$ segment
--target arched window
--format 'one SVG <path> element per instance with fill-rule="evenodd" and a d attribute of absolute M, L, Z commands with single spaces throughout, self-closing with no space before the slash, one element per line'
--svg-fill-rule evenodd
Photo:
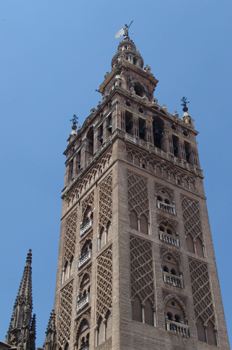
<path fill-rule="evenodd" d="M 201 241 L 199 237 L 197 237 L 196 240 L 196 249 L 197 253 L 200 257 L 204 257 L 203 250 L 202 242 Z"/>
<path fill-rule="evenodd" d="M 212 322 L 210 321 L 208 321 L 207 326 L 207 332 L 208 344 L 213 345 L 217 345 L 216 343 L 216 339 L 215 335 L 214 326 Z"/>
<path fill-rule="evenodd" d="M 106 230 L 105 232 L 104 228 L 102 228 L 100 234 L 100 249 L 104 248 L 103 247 L 106 243 Z"/>
<path fill-rule="evenodd" d="M 110 221 L 107 225 L 107 242 L 111 240 L 112 238 L 112 225 Z"/>
<path fill-rule="evenodd" d="M 77 348 L 78 350 L 82 349 L 84 346 L 88 346 L 89 344 L 89 325 L 87 320 L 85 319 L 83 319 L 78 329 L 77 336 L 77 342 L 76 340 Z"/>
<path fill-rule="evenodd" d="M 148 221 L 145 215 L 141 215 L 140 220 L 140 231 L 145 234 L 148 234 Z"/>
<path fill-rule="evenodd" d="M 133 229 L 138 230 L 138 218 L 136 212 L 132 210 L 130 213 L 130 227 Z"/>
<path fill-rule="evenodd" d="M 100 317 L 98 324 L 98 345 L 102 344 L 105 341 L 104 336 L 104 324 L 102 318 Z"/>
<path fill-rule="evenodd" d="M 140 322 L 142 322 L 142 308 L 140 298 L 137 296 L 135 296 L 132 304 L 132 312 L 133 320 Z"/>
<path fill-rule="evenodd" d="M 164 132 L 163 133 L 164 125 L 163 121 L 159 118 L 154 118 L 153 123 L 153 129 L 154 143 L 155 147 L 160 148 L 161 150 L 162 146 L 162 140 Z"/>
<path fill-rule="evenodd" d="M 93 128 L 90 128 L 87 134 L 87 138 L 86 153 L 86 159 L 88 162 L 89 158 L 93 155 L 93 143 L 94 139 Z"/>
<path fill-rule="evenodd" d="M 206 342 L 205 330 L 204 323 L 202 319 L 202 318 L 199 317 L 197 320 L 196 327 L 197 325 L 197 332 L 198 340 L 204 342 Z"/>
<path fill-rule="evenodd" d="M 153 306 L 151 301 L 149 300 L 147 300 L 145 304 L 144 311 L 145 323 L 153 326 Z"/>
<path fill-rule="evenodd" d="M 110 338 L 112 335 L 112 316 L 110 312 L 108 310 L 106 317 L 106 340 Z"/>
<path fill-rule="evenodd" d="M 194 243 L 191 235 L 189 234 L 187 234 L 186 241 L 187 249 L 188 251 L 193 253 L 195 252 L 194 249 Z"/>

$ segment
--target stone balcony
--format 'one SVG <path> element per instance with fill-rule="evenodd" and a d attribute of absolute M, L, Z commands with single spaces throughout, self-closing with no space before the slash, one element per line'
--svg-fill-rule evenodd
<path fill-rule="evenodd" d="M 82 297 L 77 303 L 77 313 L 79 313 L 85 306 L 89 304 L 90 298 L 90 293 L 88 293 Z"/>
<path fill-rule="evenodd" d="M 93 222 L 92 218 L 90 218 L 85 224 L 81 226 L 80 231 L 80 236 L 82 237 L 92 226 Z"/>
<path fill-rule="evenodd" d="M 82 256 L 81 257 L 78 262 L 78 265 L 79 269 L 86 263 L 91 259 L 92 255 L 92 251 L 91 249 L 89 250 Z"/>
<path fill-rule="evenodd" d="M 183 278 L 172 274 L 167 272 L 163 271 L 163 279 L 165 283 L 169 284 L 182 289 L 184 288 L 183 282 Z"/>
<path fill-rule="evenodd" d="M 176 215 L 175 206 L 174 204 L 168 204 L 164 202 L 157 199 L 157 208 L 158 208 L 163 211 L 173 215 Z"/>
<path fill-rule="evenodd" d="M 174 246 L 178 247 L 180 246 L 179 242 L 179 238 L 175 236 L 174 236 L 162 231 L 159 231 L 159 237 L 161 241 L 165 242 Z"/>
<path fill-rule="evenodd" d="M 182 337 L 189 338 L 189 326 L 181 322 L 177 322 L 172 320 L 166 319 L 166 328 L 168 332 L 178 335 Z"/>
<path fill-rule="evenodd" d="M 89 345 L 84 345 L 79 349 L 82 350 L 89 350 Z"/>

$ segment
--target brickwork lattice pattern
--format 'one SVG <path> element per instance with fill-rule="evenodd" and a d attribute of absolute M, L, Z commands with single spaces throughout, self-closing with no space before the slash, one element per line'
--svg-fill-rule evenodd
<path fill-rule="evenodd" d="M 151 243 L 147 241 L 134 236 L 130 236 L 130 242 L 131 264 L 131 295 L 132 299 L 137 295 L 140 299 L 142 303 L 148 299 L 150 299 L 153 304 L 154 302 L 154 284 L 153 275 L 152 252 L 152 248 Z"/>
<path fill-rule="evenodd" d="M 195 238 L 199 237 L 203 243 L 203 238 L 201 222 L 200 218 L 199 203 L 199 202 L 189 199 L 185 197 L 181 197 L 182 208 L 184 223 L 186 237 L 189 233 L 194 240 Z"/>
<path fill-rule="evenodd" d="M 70 338 L 70 331 L 71 321 L 72 307 L 73 285 L 73 281 L 70 282 L 70 283 L 63 288 L 60 294 L 60 305 L 58 333 L 58 349 L 59 347 L 63 348 L 65 344 L 69 342 Z"/>
<path fill-rule="evenodd" d="M 76 235 L 77 221 L 77 210 L 75 209 L 68 217 L 66 221 L 66 229 L 64 241 L 64 262 L 69 262 L 71 259 L 75 254 Z"/>
<path fill-rule="evenodd" d="M 97 314 L 97 323 L 100 316 L 104 319 L 106 315 L 108 310 L 111 312 L 112 308 L 112 246 L 109 246 L 97 259 Z"/>
<path fill-rule="evenodd" d="M 69 195 L 69 202 L 68 206 L 71 207 L 89 187 L 91 183 L 94 183 L 99 176 L 108 168 L 112 159 L 112 148 L 111 148 L 97 161 L 95 166 L 91 167 L 87 174 L 79 181 L 77 183 L 74 188 Z"/>
<path fill-rule="evenodd" d="M 100 183 L 99 190 L 99 231 L 103 228 L 107 229 L 107 224 L 112 221 L 112 172 Z"/>
<path fill-rule="evenodd" d="M 127 172 L 128 188 L 128 195 L 129 213 L 133 210 L 136 212 L 139 217 L 144 214 L 149 221 L 149 209 L 148 192 L 147 179 L 136 174 L 130 171 Z"/>
<path fill-rule="evenodd" d="M 189 259 L 189 264 L 191 281 L 193 297 L 195 314 L 196 320 L 200 316 L 205 324 L 210 320 L 215 325 L 214 311 L 211 293 L 209 277 L 207 265 L 201 262 L 194 259 Z"/>

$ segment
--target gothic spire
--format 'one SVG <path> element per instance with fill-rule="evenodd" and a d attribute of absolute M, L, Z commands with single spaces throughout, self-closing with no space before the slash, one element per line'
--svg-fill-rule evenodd
<path fill-rule="evenodd" d="M 55 314 L 54 309 L 53 309 L 50 315 L 50 316 L 46 332 L 45 331 L 46 335 L 43 347 L 44 347 L 45 350 L 55 350 L 56 344 L 56 331 L 55 318 Z"/>
<path fill-rule="evenodd" d="M 35 331 L 35 315 L 31 323 L 32 307 L 33 309 L 32 300 L 32 267 L 31 269 L 32 255 L 30 248 L 26 260 L 26 264 L 24 268 L 23 274 L 17 296 L 14 304 L 13 311 L 10 323 L 8 332 L 6 337 L 6 341 L 8 344 L 18 348 L 28 350 L 31 348 L 30 343 L 30 334 L 31 326 Z"/>

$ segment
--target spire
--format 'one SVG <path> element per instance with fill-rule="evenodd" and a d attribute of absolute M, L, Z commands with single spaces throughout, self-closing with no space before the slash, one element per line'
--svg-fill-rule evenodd
<path fill-rule="evenodd" d="M 55 314 L 54 309 L 53 309 L 50 315 L 50 316 L 46 332 L 45 332 L 46 334 L 44 344 L 43 346 L 45 350 L 55 350 L 56 344 L 56 331 L 55 318 Z"/>
<path fill-rule="evenodd" d="M 23 274 L 17 296 L 14 304 L 13 311 L 10 323 L 8 332 L 6 337 L 6 341 L 8 344 L 18 348 L 19 349 L 24 348 L 24 350 L 29 350 L 30 346 L 30 334 L 31 326 L 35 329 L 35 315 L 33 318 L 34 322 L 31 323 L 31 316 L 33 307 L 32 302 L 32 270 L 31 266 L 32 260 L 32 254 L 30 248 L 26 260 L 26 264 L 24 268 Z"/>

